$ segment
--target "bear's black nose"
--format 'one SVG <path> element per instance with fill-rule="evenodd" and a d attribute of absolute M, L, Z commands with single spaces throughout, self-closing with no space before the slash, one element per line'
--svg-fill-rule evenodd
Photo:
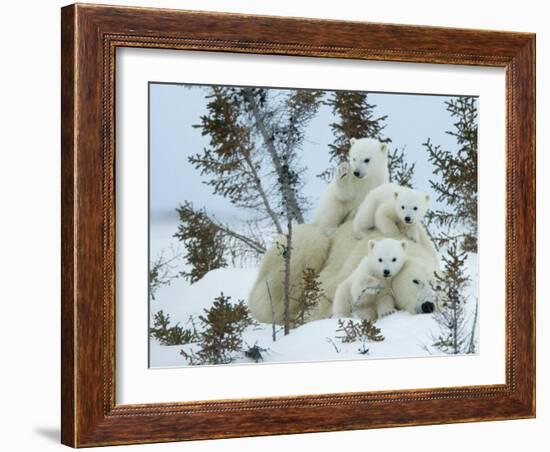
<path fill-rule="evenodd" d="M 358 171 L 354 171 L 354 176 L 359 177 L 360 177 L 360 172 Z"/>
<path fill-rule="evenodd" d="M 423 313 L 431 313 L 433 312 L 435 307 L 433 303 L 431 302 L 424 302 L 421 307 Z"/>
<path fill-rule="evenodd" d="M 405 222 L 408 223 L 412 222 L 411 221 L 411 217 L 407 216 L 405 218 Z"/>
<path fill-rule="evenodd" d="M 390 275 L 390 270 L 386 269 L 384 269 L 383 274 L 386 277 Z"/>

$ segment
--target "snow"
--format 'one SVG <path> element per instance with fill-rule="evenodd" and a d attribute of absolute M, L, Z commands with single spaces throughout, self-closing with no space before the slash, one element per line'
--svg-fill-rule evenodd
<path fill-rule="evenodd" d="M 187 158 L 207 145 L 208 138 L 192 127 L 206 109 L 203 87 L 186 88 L 164 85 L 154 85 L 151 100 L 150 258 L 153 262 L 164 250 L 169 257 L 182 251 L 173 235 L 176 231 L 178 220 L 174 208 L 191 195 L 196 207 L 205 207 L 221 221 L 238 226 L 250 216 L 250 212 L 231 205 L 228 200 L 213 193 Z M 342 344 L 336 337 L 337 319 L 330 319 L 312 322 L 292 330 L 286 337 L 278 327 L 276 342 L 272 341 L 272 326 L 265 324 L 248 328 L 244 334 L 244 344 L 268 349 L 262 353 L 264 363 L 350 359 L 406 358 L 442 354 L 431 346 L 438 333 L 438 326 L 433 315 L 412 315 L 401 311 L 378 321 L 377 325 L 385 337 L 384 341 L 367 344 L 368 355 L 358 353 L 361 343 Z M 434 169 L 425 152 L 419 151 L 428 136 L 445 149 L 457 149 L 456 139 L 444 131 L 453 129 L 454 118 L 444 113 L 446 97 L 434 96 L 369 93 L 370 99 L 376 106 L 377 116 L 389 115 L 392 120 L 387 122 L 385 132 L 391 139 L 394 147 L 407 149 L 407 162 L 416 164 L 414 179 L 415 187 L 430 194 L 434 201 L 438 198 L 430 184 Z M 150 320 L 159 309 L 170 315 L 171 323 L 189 327 L 190 316 L 197 319 L 221 292 L 235 302 L 246 299 L 257 275 L 257 267 L 230 267 L 211 271 L 193 285 L 180 277 L 172 280 L 170 285 L 159 288 L 150 302 Z M 331 109 L 323 105 L 307 129 L 301 158 L 305 168 L 303 196 L 315 205 L 326 183 L 314 176 L 330 166 L 327 147 L 334 139 L 332 130 L 326 126 L 335 120 Z M 150 338 L 150 366 L 155 367 L 187 366 L 179 351 L 193 349 L 197 345 L 165 346 Z M 465 311 L 469 322 L 473 321 L 478 291 L 477 285 L 478 277 L 477 254 L 470 254 L 466 263 L 466 270 L 471 279 Z M 446 203 L 433 201 L 432 208 L 446 210 Z M 251 363 L 250 359 L 238 357 L 234 364 Z M 180 267 L 173 269 L 173 274 L 184 270 L 179 258 Z M 305 213 L 307 219 L 313 209 Z"/>
<path fill-rule="evenodd" d="M 151 303 L 151 315 L 161 309 L 170 315 L 171 324 L 179 322 L 183 325 L 187 323 L 191 315 L 195 316 L 203 314 L 203 310 L 210 307 L 214 299 L 222 293 L 226 296 L 230 296 L 233 302 L 247 299 L 248 293 L 254 282 L 257 272 L 257 268 L 222 268 L 208 272 L 200 281 L 191 285 L 182 278 L 175 279 L 170 285 L 159 289 Z"/>
<path fill-rule="evenodd" d="M 338 319 L 328 319 L 311 322 L 293 330 L 285 337 L 282 328 L 278 328 L 276 342 L 272 341 L 272 325 L 262 324 L 258 327 L 251 327 L 244 333 L 244 343 L 251 346 L 255 344 L 267 350 L 262 353 L 263 363 L 272 363 L 384 358 L 434 356 L 425 349 L 432 341 L 431 333 L 436 334 L 438 326 L 432 315 L 414 315 L 404 312 L 397 312 L 378 321 L 377 325 L 386 339 L 380 342 L 370 342 L 365 345 L 369 350 L 368 356 L 360 354 L 361 342 L 343 343 L 337 337 Z M 186 365 L 185 359 L 180 355 L 180 351 L 192 349 L 193 345 L 162 346 L 154 339 L 150 343 L 151 367 L 177 367 Z M 250 359 L 243 356 L 235 359 L 234 364 L 253 363 Z"/>
<path fill-rule="evenodd" d="M 337 337 L 338 319 L 326 319 L 308 323 L 290 331 L 289 335 L 285 336 L 281 327 L 277 327 L 276 342 L 272 341 L 272 325 L 265 324 L 249 327 L 243 335 L 244 343 L 249 346 L 257 345 L 265 350 L 262 354 L 262 363 L 275 363 L 358 359 L 407 358 L 439 355 L 443 354 L 430 346 L 439 329 L 433 315 L 412 315 L 406 312 L 397 312 L 379 320 L 376 324 L 385 338 L 382 342 L 370 342 L 365 345 L 370 351 L 365 355 L 360 354 L 361 342 L 343 343 Z M 151 316 L 160 309 L 169 314 L 173 326 L 178 322 L 185 327 L 190 327 L 189 316 L 197 317 L 210 307 L 214 299 L 222 292 L 234 302 L 245 300 L 257 274 L 257 268 L 222 268 L 210 272 L 194 284 L 189 284 L 182 278 L 177 278 L 171 285 L 160 288 L 156 294 L 156 299 L 151 302 Z M 180 353 L 182 349 L 188 351 L 196 348 L 196 344 L 164 346 L 151 338 L 150 343 L 150 367 L 177 367 L 186 366 L 187 362 Z M 477 263 L 476 254 L 469 255 L 467 268 L 476 281 Z M 251 364 L 252 360 L 243 356 L 237 356 L 233 364 Z M 477 293 L 477 284 L 472 284 L 469 299 L 474 301 Z M 474 306 L 470 301 L 467 305 Z"/>
<path fill-rule="evenodd" d="M 361 359 L 408 358 L 443 355 L 440 351 L 431 347 L 439 330 L 433 315 L 412 315 L 406 312 L 398 312 L 377 321 L 376 325 L 385 339 L 380 342 L 366 343 L 369 353 L 365 355 L 360 354 L 361 342 L 343 343 L 337 338 L 338 319 L 328 319 L 311 322 L 290 331 L 290 335 L 284 336 L 282 327 L 277 327 L 276 342 L 272 341 L 272 324 L 263 324 L 248 328 L 243 335 L 244 343 L 249 346 L 257 345 L 267 351 L 262 352 L 263 363 L 275 363 Z M 235 303 L 241 300 L 247 301 L 248 294 L 254 283 L 258 269 L 255 265 L 243 268 L 227 267 L 211 271 L 195 284 L 191 284 L 181 277 L 172 280 L 170 285 L 159 288 L 150 304 L 150 316 L 151 322 L 155 313 L 161 310 L 170 315 L 171 325 L 179 324 L 184 327 L 190 327 L 190 317 L 195 318 L 195 325 L 199 326 L 198 316 L 211 306 L 214 299 L 222 292 Z M 189 365 L 179 351 L 196 349 L 196 344 L 164 346 L 151 337 L 149 351 L 150 367 L 180 367 Z M 163 251 L 176 250 L 179 244 L 173 237 L 177 223 L 174 218 L 151 223 L 151 260 Z M 469 322 L 473 321 L 476 300 L 478 296 L 478 269 L 477 254 L 471 253 L 466 261 L 465 270 L 471 279 L 465 311 Z M 252 364 L 253 360 L 239 355 L 231 365 Z M 174 271 L 182 271 L 185 267 L 181 265 Z M 479 338 L 479 322 L 477 328 Z"/>

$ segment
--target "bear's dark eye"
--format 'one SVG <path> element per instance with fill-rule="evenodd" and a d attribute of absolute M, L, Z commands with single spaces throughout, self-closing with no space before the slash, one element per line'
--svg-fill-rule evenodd
<path fill-rule="evenodd" d="M 382 258 L 380 258 L 377 260 L 381 263 L 383 261 Z"/>
<path fill-rule="evenodd" d="M 418 207 L 416 206 L 412 209 L 415 211 L 419 210 L 418 209 Z"/>
<path fill-rule="evenodd" d="M 402 205 L 401 207 L 403 211 L 405 208 L 406 207 Z"/>
<path fill-rule="evenodd" d="M 417 279 L 413 279 L 412 281 L 413 283 L 418 285 L 419 284 L 419 280 Z"/>
<path fill-rule="evenodd" d="M 396 258 L 394 257 L 392 260 L 392 262 L 396 262 Z"/>
<path fill-rule="evenodd" d="M 443 288 L 439 285 L 437 285 L 436 288 L 436 290 L 440 290 Z"/>
<path fill-rule="evenodd" d="M 370 161 L 370 159 L 368 158 L 364 160 L 365 163 L 369 163 Z"/>

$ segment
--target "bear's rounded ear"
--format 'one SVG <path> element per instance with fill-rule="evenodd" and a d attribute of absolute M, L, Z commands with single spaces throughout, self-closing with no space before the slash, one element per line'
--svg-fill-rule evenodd
<path fill-rule="evenodd" d="M 405 240 L 401 240 L 401 245 L 404 250 L 407 250 L 408 246 L 408 242 Z"/>
<path fill-rule="evenodd" d="M 369 250 L 373 250 L 375 246 L 376 242 L 373 240 L 371 240 L 368 242 L 368 246 Z"/>
<path fill-rule="evenodd" d="M 355 138 L 350 138 L 350 145 L 352 146 L 356 143 L 357 139 Z"/>
<path fill-rule="evenodd" d="M 396 191 L 394 193 L 394 198 L 397 199 L 399 195 L 399 193 L 400 192 Z"/>
<path fill-rule="evenodd" d="M 387 144 L 385 143 L 381 143 L 381 150 L 384 152 L 386 152 L 388 149 L 389 148 Z"/>

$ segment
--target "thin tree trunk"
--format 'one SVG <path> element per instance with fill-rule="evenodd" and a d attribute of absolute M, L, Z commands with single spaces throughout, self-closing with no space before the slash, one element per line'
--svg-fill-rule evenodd
<path fill-rule="evenodd" d="M 250 159 L 250 157 L 246 152 L 241 152 L 249 169 L 253 176 L 256 186 L 258 192 L 262 200 L 262 202 L 278 233 L 282 235 L 283 231 L 281 225 L 277 216 L 270 204 L 266 193 L 261 183 L 259 176 L 253 163 Z"/>
<path fill-rule="evenodd" d="M 458 354 L 459 353 L 458 346 L 458 334 L 457 313 L 457 297 L 453 295 L 453 311 L 452 309 L 453 315 L 453 344 L 454 354 Z"/>
<path fill-rule="evenodd" d="M 468 352 L 471 353 L 475 353 L 476 348 L 475 343 L 476 330 L 477 326 L 478 312 L 479 301 L 476 299 L 476 305 L 474 315 L 474 319 L 471 331 L 470 340 L 468 348 Z"/>
<path fill-rule="evenodd" d="M 290 267 L 292 247 L 292 223 L 290 215 L 288 215 L 288 220 L 287 225 L 288 229 L 286 246 L 284 260 L 285 258 L 284 292 L 284 334 L 288 335 L 290 331 Z"/>
<path fill-rule="evenodd" d="M 270 302 L 272 318 L 272 338 L 273 342 L 276 342 L 276 329 L 275 314 L 272 297 L 268 281 L 266 279 L 266 286 L 268 295 Z"/>
<path fill-rule="evenodd" d="M 285 177 L 281 162 L 273 143 L 273 141 L 266 127 L 255 100 L 250 89 L 245 89 L 245 95 L 251 107 L 252 114 L 256 124 L 268 151 L 277 174 L 280 179 Z M 294 192 L 290 187 L 283 187 L 283 190 L 288 190 L 284 195 L 287 201 L 291 212 L 299 224 L 304 223 L 303 215 L 300 208 Z"/>

